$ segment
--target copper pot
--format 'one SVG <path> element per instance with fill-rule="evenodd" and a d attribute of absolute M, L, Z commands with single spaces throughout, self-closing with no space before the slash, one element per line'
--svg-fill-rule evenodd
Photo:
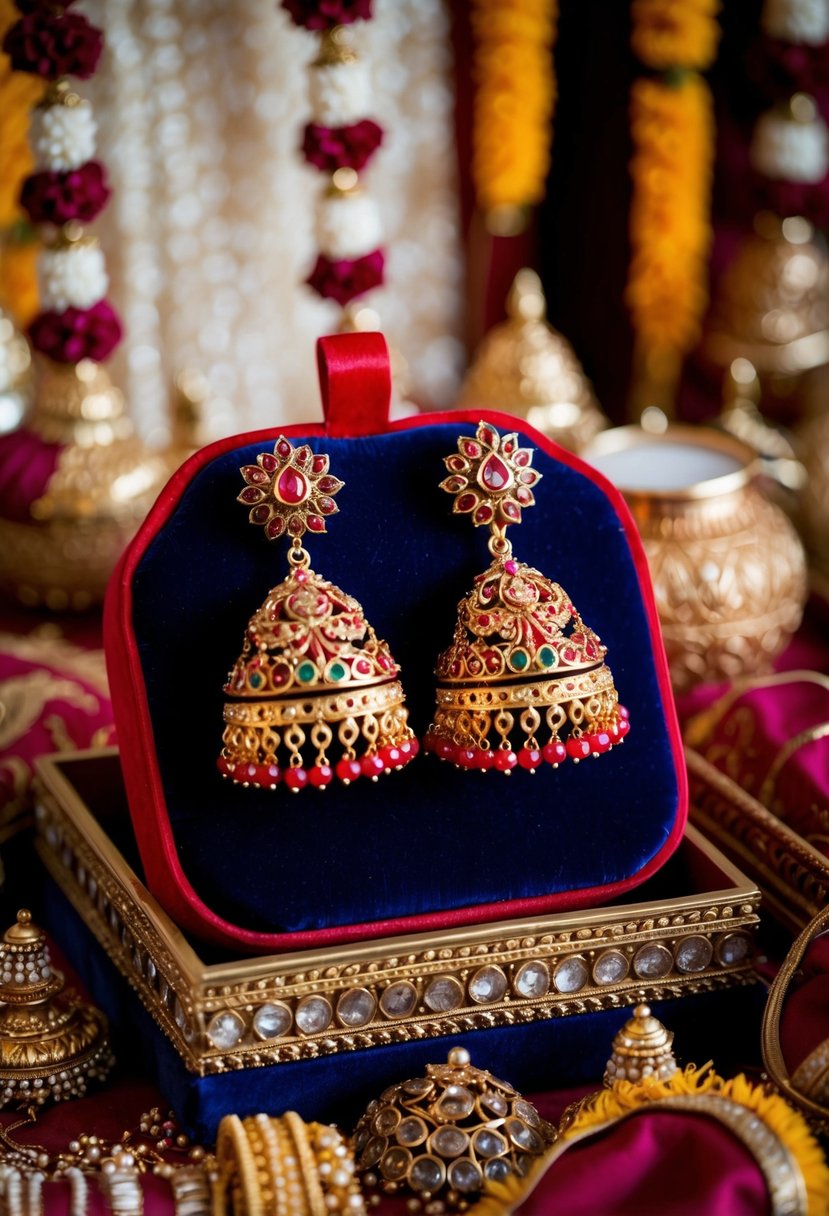
<path fill-rule="evenodd" d="M 726 680 L 767 670 L 800 624 L 807 591 L 805 559 L 801 542 L 784 512 L 765 497 L 757 483 L 759 467 L 755 452 L 735 438 L 711 429 L 673 426 L 658 435 L 631 425 L 599 434 L 583 455 L 621 489 L 639 527 L 650 567 L 658 610 L 675 689 L 683 692 L 698 682 Z"/>

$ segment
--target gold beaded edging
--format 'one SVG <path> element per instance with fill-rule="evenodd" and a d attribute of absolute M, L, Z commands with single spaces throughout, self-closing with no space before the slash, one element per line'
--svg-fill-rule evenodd
<path fill-rule="evenodd" d="M 203 964 L 135 876 L 82 803 L 54 757 L 42 762 L 38 808 L 39 850 L 47 868 L 177 1050 L 189 1070 L 202 1075 L 292 1061 L 504 1025 L 513 1025 L 669 998 L 753 981 L 750 938 L 758 919 L 759 893 L 722 859 L 715 859 L 734 884 L 730 890 L 666 901 L 569 913 L 210 966 Z M 692 830 L 694 847 L 708 849 Z"/>

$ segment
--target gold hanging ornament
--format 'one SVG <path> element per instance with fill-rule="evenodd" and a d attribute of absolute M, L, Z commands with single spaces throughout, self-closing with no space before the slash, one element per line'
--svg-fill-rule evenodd
<path fill-rule="evenodd" d="M 264 528 L 267 539 L 290 538 L 289 575 L 273 589 L 248 624 L 242 653 L 231 671 L 224 690 L 230 698 L 224 708 L 224 746 L 218 761 L 219 772 L 237 784 L 273 790 L 283 783 L 292 793 L 309 786 L 323 790 L 336 777 L 347 785 L 362 776 L 375 780 L 380 775 L 406 766 L 419 749 L 409 725 L 398 668 L 386 643 L 377 638 L 358 601 L 315 573 L 300 540 L 305 533 L 324 534 L 327 518 L 338 511 L 333 497 L 344 484 L 329 472 L 329 456 L 313 453 L 307 444 L 296 448 L 282 435 L 271 452 L 259 453 L 254 464 L 240 469 L 246 484 L 237 499 L 249 508 L 249 521 Z"/>
<path fill-rule="evenodd" d="M 89 1081 L 105 1079 L 114 1062 L 109 1043 L 106 1020 L 99 1010 L 65 994 L 63 976 L 52 968 L 44 933 L 32 923 L 29 910 L 18 911 L 17 922 L 4 933 L 0 953 L 0 1106 L 36 1105 L 85 1095 Z"/>
<path fill-rule="evenodd" d="M 521 446 L 516 432 L 502 437 L 492 426 L 481 421 L 474 437 L 459 436 L 457 453 L 444 458 L 449 475 L 440 487 L 453 496 L 453 513 L 469 516 L 473 525 L 489 527 L 492 562 L 460 604 L 453 642 L 437 659 L 436 713 L 424 739 L 424 749 L 464 769 L 494 770 L 509 774 L 517 765 L 533 773 L 544 761 L 556 767 L 569 757 L 575 762 L 604 753 L 625 739 L 630 727 L 628 711 L 619 705 L 611 671 L 604 663 L 606 648 L 596 633 L 585 624 L 564 589 L 539 571 L 514 558 L 506 527 L 522 522 L 522 511 L 534 505 L 533 488 L 542 477 L 532 466 L 533 449 Z"/>

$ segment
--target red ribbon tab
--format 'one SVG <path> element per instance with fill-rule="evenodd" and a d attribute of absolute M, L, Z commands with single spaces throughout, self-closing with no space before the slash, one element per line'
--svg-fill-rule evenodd
<path fill-rule="evenodd" d="M 317 343 L 318 366 L 326 432 L 333 437 L 355 437 L 388 431 L 391 394 L 391 374 L 388 348 L 384 336 L 377 332 L 332 335 L 320 338 Z"/>

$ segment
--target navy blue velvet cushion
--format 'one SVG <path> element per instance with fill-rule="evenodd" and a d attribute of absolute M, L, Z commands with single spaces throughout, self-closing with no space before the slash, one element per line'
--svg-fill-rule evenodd
<path fill-rule="evenodd" d="M 626 742 L 600 758 L 529 774 L 467 773 L 423 755 L 401 773 L 298 794 L 244 789 L 220 778 L 215 762 L 221 746 L 223 683 L 241 647 L 247 620 L 287 571 L 286 542 L 269 543 L 235 499 L 243 484 L 238 469 L 270 446 L 259 443 L 218 457 L 195 476 L 172 517 L 151 543 L 134 578 L 134 630 L 143 668 L 164 791 L 182 867 L 200 897 L 218 914 L 249 929 L 269 931 L 313 929 L 601 886 L 630 878 L 664 846 L 678 815 L 678 781 L 654 666 L 651 635 L 633 560 L 615 509 L 592 480 L 538 450 L 533 463 L 544 476 L 535 492 L 538 503 L 510 533 L 516 555 L 562 584 L 586 621 L 604 640 L 621 701 L 630 709 L 632 728 Z M 387 639 L 400 665 L 413 727 L 421 737 L 432 715 L 434 658 L 451 640 L 458 601 L 489 562 L 486 532 L 451 514 L 451 499 L 437 486 L 459 433 L 474 434 L 474 424 L 434 424 L 361 439 L 310 439 L 311 449 L 330 453 L 331 471 L 345 482 L 327 536 L 306 538 L 313 568 L 359 600 L 378 635 Z"/>

